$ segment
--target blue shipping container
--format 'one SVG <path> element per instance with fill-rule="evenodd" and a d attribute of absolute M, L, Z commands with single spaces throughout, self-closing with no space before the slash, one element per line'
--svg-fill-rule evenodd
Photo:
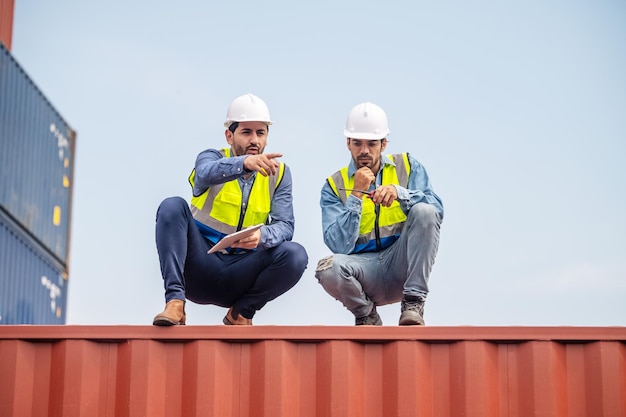
<path fill-rule="evenodd" d="M 8 216 L 6 212 L 0 209 L 0 324 L 65 324 L 66 316 L 67 290 L 67 276 L 62 265 L 26 231 Z"/>
<path fill-rule="evenodd" d="M 43 245 L 51 251 L 66 268 L 68 264 L 74 158 L 76 134 L 55 109 L 4 46 L 0 44 L 0 207 L 5 210 Z"/>

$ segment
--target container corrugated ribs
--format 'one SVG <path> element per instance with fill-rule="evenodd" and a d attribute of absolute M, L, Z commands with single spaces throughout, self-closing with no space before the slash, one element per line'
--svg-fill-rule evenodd
<path fill-rule="evenodd" d="M 171 329 L 149 326 L 0 326 L 0 415 L 127 416 L 361 416 L 499 416 L 626 416 L 626 327 L 421 327 L 267 326 L 179 326 Z"/>
<path fill-rule="evenodd" d="M 74 159 L 76 133 L 65 121 L 4 46 L 0 44 L 0 206 L 45 247 L 67 268 L 68 263 Z"/>
<path fill-rule="evenodd" d="M 67 281 L 65 277 L 65 268 L 52 254 L 7 215 L 8 214 L 0 207 L 0 324 L 64 324 L 66 317 L 67 291 Z"/>

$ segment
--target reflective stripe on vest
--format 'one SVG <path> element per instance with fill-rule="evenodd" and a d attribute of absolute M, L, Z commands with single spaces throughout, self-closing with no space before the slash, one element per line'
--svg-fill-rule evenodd
<path fill-rule="evenodd" d="M 362 201 L 362 209 L 359 230 L 359 235 L 353 253 L 377 250 L 377 246 L 383 248 L 387 247 L 396 240 L 400 233 L 406 220 L 406 216 L 402 210 L 398 201 L 394 201 L 390 207 L 381 206 L 377 208 L 370 198 L 364 197 Z M 408 177 L 410 170 L 410 166 L 407 153 L 387 155 L 396 165 L 383 164 L 381 175 L 382 185 L 398 185 L 406 188 L 408 184 Z M 345 167 L 328 178 L 328 182 L 334 192 L 342 201 L 345 206 L 350 192 L 339 188 L 351 189 L 354 187 L 354 177 L 348 178 L 348 167 Z"/>
<path fill-rule="evenodd" d="M 280 167 L 275 175 L 266 176 L 256 175 L 252 186 L 243 220 L 240 225 L 243 202 L 243 194 L 238 179 L 233 180 L 210 187 L 202 194 L 191 198 L 191 211 L 194 219 L 223 235 L 228 234 L 249 226 L 266 223 L 271 207 L 271 202 L 276 188 L 279 184 L 284 174 L 284 163 L 280 163 Z M 195 169 L 190 174 L 189 181 L 193 189 L 195 181 Z M 220 151 L 223 157 L 230 158 L 230 149 L 226 148 Z"/>

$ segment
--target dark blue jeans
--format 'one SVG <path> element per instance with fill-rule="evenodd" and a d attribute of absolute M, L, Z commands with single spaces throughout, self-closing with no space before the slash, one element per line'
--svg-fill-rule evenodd
<path fill-rule="evenodd" d="M 273 248 L 231 255 L 219 253 L 206 254 L 211 246 L 200 233 L 193 218 L 187 202 L 179 197 L 172 197 L 164 200 L 158 208 L 156 220 L 156 243 L 165 290 L 165 302 L 177 299 L 183 300 L 187 299 L 198 304 L 212 304 L 224 307 L 232 307 L 245 317 L 251 319 L 265 304 L 281 295 L 290 289 L 299 281 L 308 263 L 308 256 L 304 248 L 298 243 L 287 241 Z"/>

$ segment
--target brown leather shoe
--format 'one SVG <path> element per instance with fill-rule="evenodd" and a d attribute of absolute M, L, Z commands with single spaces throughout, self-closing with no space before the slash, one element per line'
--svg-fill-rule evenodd
<path fill-rule="evenodd" d="M 252 325 L 252 319 L 248 319 L 237 313 L 236 319 L 233 315 L 233 307 L 231 307 L 228 311 L 226 315 L 223 320 L 224 325 Z"/>
<path fill-rule="evenodd" d="M 182 300 L 170 300 L 166 305 L 164 311 L 160 313 L 155 317 L 153 321 L 153 325 L 160 326 L 185 325 L 186 320 L 186 316 L 184 308 L 185 302 Z"/>

